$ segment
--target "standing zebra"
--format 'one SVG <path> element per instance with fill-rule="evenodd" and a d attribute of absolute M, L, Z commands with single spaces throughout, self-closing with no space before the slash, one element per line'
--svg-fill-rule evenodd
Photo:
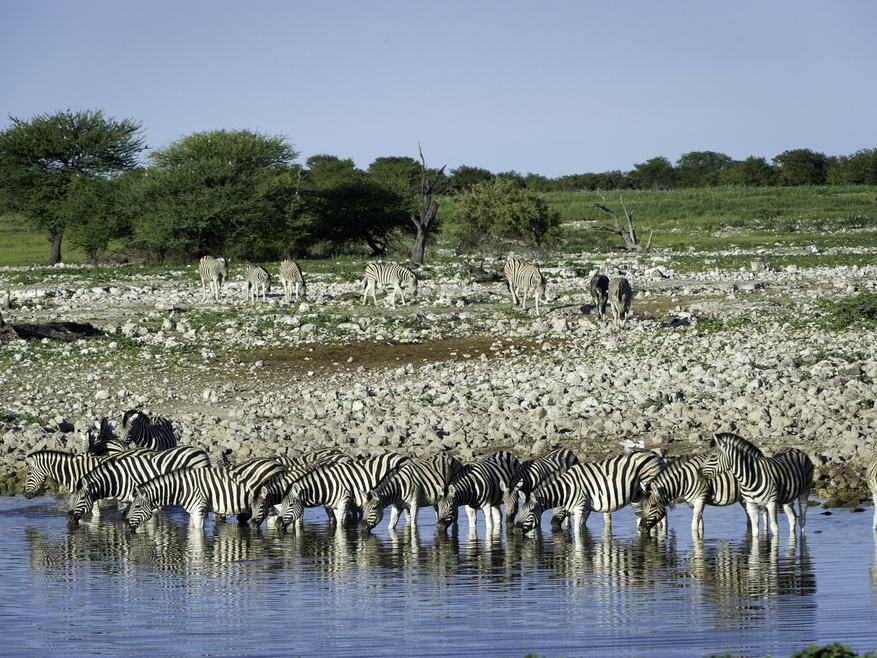
<path fill-rule="evenodd" d="M 248 264 L 245 271 L 247 298 L 254 304 L 261 291 L 262 301 L 266 301 L 266 295 L 270 291 L 271 277 L 265 268 L 256 265 Z"/>
<path fill-rule="evenodd" d="M 539 300 L 541 295 L 543 302 L 547 303 L 546 286 L 546 281 L 537 267 L 521 259 L 511 258 L 505 263 L 504 272 L 514 305 L 522 304 L 523 309 L 526 309 L 526 300 L 530 290 L 534 291 L 535 306 L 537 315 L 539 314 Z M 519 292 L 521 297 L 518 297 Z"/>
<path fill-rule="evenodd" d="M 705 505 L 716 506 L 726 506 L 737 502 L 745 509 L 745 505 L 742 500 L 739 483 L 730 472 L 717 473 L 715 477 L 708 479 L 701 477 L 701 468 L 707 455 L 695 455 L 679 458 L 669 463 L 650 484 L 648 493 L 643 502 L 643 508 L 639 526 L 640 532 L 647 533 L 659 523 L 666 527 L 666 507 L 673 508 L 676 500 L 683 497 L 693 513 L 691 532 L 702 536 L 704 531 L 703 514 Z"/>
<path fill-rule="evenodd" d="M 590 281 L 590 294 L 598 314 L 599 319 L 601 322 L 605 321 L 605 316 L 608 299 L 609 279 L 606 275 L 597 273 L 593 275 Z"/>
<path fill-rule="evenodd" d="M 115 436 L 109 423 L 106 417 L 101 419 L 99 429 L 96 427 L 89 428 L 82 437 L 83 441 L 83 453 L 87 455 L 96 456 L 106 456 L 129 450 L 128 444 Z"/>
<path fill-rule="evenodd" d="M 877 532 L 877 453 L 875 453 L 868 465 L 866 475 L 869 488 L 872 494 L 872 499 L 875 509 L 872 528 Z"/>
<path fill-rule="evenodd" d="M 122 426 L 120 439 L 127 444 L 133 443 L 137 446 L 159 451 L 175 447 L 178 443 L 171 421 L 158 415 L 153 418 L 138 410 L 129 410 L 123 414 L 121 425 Z"/>
<path fill-rule="evenodd" d="M 202 284 L 203 294 L 202 301 L 207 300 L 208 290 L 208 285 L 213 294 L 215 301 L 219 300 L 222 285 L 228 278 L 228 262 L 223 258 L 214 258 L 208 255 L 204 255 L 200 260 L 199 265 L 199 272 Z"/>
<path fill-rule="evenodd" d="M 541 457 L 523 462 L 507 486 L 503 483 L 500 485 L 503 491 L 503 504 L 507 525 L 513 525 L 518 509 L 518 501 L 519 497 L 528 495 L 543 484 L 561 476 L 572 466 L 579 463 L 579 459 L 570 449 L 558 448 Z"/>
<path fill-rule="evenodd" d="M 280 517 L 280 522 L 285 528 L 290 525 L 301 526 L 304 507 L 314 507 L 322 505 L 332 512 L 339 526 L 345 524 L 348 511 L 362 507 L 368 492 L 378 487 L 384 480 L 395 475 L 401 466 L 411 460 L 407 456 L 396 453 L 385 454 L 336 464 L 328 468 L 315 470 L 294 484 L 281 503 L 283 511 Z"/>
<path fill-rule="evenodd" d="M 202 529 L 207 513 L 212 511 L 215 515 L 225 517 L 236 515 L 249 517 L 250 508 L 254 490 L 266 483 L 255 479 L 245 483 L 226 469 L 211 467 L 191 470 L 176 470 L 151 479 L 136 488 L 132 504 L 125 517 L 128 526 L 133 530 L 152 517 L 154 509 L 168 505 L 182 505 L 190 515 L 190 526 Z M 268 472 L 267 479 L 275 478 L 277 473 Z"/>
<path fill-rule="evenodd" d="M 495 522 L 499 527 L 502 521 L 500 508 L 503 498 L 502 484 L 507 486 L 521 466 L 518 458 L 508 451 L 497 451 L 482 458 L 449 486 L 446 493 L 437 502 L 437 528 L 442 531 L 457 521 L 459 506 L 466 505 L 470 529 L 475 527 L 478 508 L 484 513 L 486 529 L 490 533 Z"/>
<path fill-rule="evenodd" d="M 297 301 L 304 299 L 306 294 L 306 289 L 301 270 L 297 263 L 289 259 L 281 261 L 280 270 L 280 276 L 284 291 L 286 301 L 290 303 L 294 287 Z"/>
<path fill-rule="evenodd" d="M 631 287 L 629 281 L 623 277 L 613 277 L 609 283 L 608 288 L 608 299 L 615 325 L 620 324 L 625 325 L 629 314 L 632 295 Z"/>
<path fill-rule="evenodd" d="M 209 456 L 204 450 L 188 447 L 178 447 L 165 451 L 147 454 L 138 451 L 132 454 L 121 453 L 105 461 L 82 477 L 75 490 L 71 490 L 72 495 L 68 505 L 68 521 L 78 521 L 102 499 L 113 498 L 123 501 L 132 500 L 136 486 L 162 474 L 178 470 L 192 470 L 208 468 L 210 464 Z"/>
<path fill-rule="evenodd" d="M 412 529 L 416 527 L 418 511 L 419 507 L 432 506 L 438 514 L 437 502 L 451 483 L 463 471 L 463 465 L 459 460 L 445 453 L 438 453 L 427 458 L 415 458 L 408 464 L 404 464 L 394 476 L 386 480 L 375 489 L 368 492 L 363 509 L 362 529 L 369 531 L 381 522 L 385 507 L 392 507 L 388 526 L 394 530 L 403 511 L 406 515 L 408 523 Z"/>
<path fill-rule="evenodd" d="M 541 526 L 541 517 L 544 510 L 560 508 L 573 515 L 576 536 L 581 537 L 590 511 L 603 512 L 607 531 L 611 528 L 611 513 L 629 504 L 639 503 L 645 495 L 651 482 L 660 473 L 664 462 L 656 452 L 642 450 L 596 462 L 581 463 L 571 467 L 560 477 L 542 486 L 524 500 L 516 527 L 526 533 L 530 530 Z"/>
<path fill-rule="evenodd" d="M 740 436 L 732 433 L 714 434 L 709 454 L 701 467 L 704 477 L 710 478 L 723 471 L 730 471 L 740 484 L 741 493 L 749 516 L 753 538 L 757 538 L 759 533 L 759 509 L 766 509 L 773 537 L 778 535 L 778 525 L 776 515 L 778 505 L 782 505 L 789 519 L 790 536 L 795 537 L 796 515 L 793 503 L 797 498 L 800 517 L 800 528 L 802 532 L 805 527 L 807 503 L 813 483 L 814 466 L 807 454 L 798 449 L 790 448 L 782 450 L 771 457 L 766 457 L 760 449 Z"/>
<path fill-rule="evenodd" d="M 27 472 L 24 493 L 26 499 L 32 499 L 43 485 L 49 477 L 72 492 L 76 487 L 81 478 L 104 462 L 109 457 L 99 456 L 80 455 L 58 450 L 45 449 L 30 452 L 26 457 Z"/>
<path fill-rule="evenodd" d="M 391 285 L 394 289 L 390 300 L 394 309 L 397 292 L 404 304 L 406 303 L 402 289 L 402 284 L 412 288 L 412 295 L 416 295 L 418 284 L 416 276 L 409 270 L 397 264 L 378 262 L 369 262 L 366 267 L 365 278 L 363 282 L 363 298 L 362 305 L 366 304 L 368 294 L 370 290 L 375 304 L 377 306 L 376 289 L 384 285 Z"/>

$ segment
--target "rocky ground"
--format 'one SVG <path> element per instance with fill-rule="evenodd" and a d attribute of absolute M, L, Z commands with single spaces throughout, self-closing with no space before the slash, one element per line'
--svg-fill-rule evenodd
<path fill-rule="evenodd" d="M 6 339 L 0 346 L 0 488 L 8 494 L 21 490 L 27 451 L 47 447 L 81 450 L 81 432 L 104 415 L 116 423 L 124 411 L 135 407 L 171 418 L 179 429 L 182 444 L 202 445 L 214 455 L 224 452 L 234 461 L 260 455 L 291 454 L 334 445 L 354 455 L 393 450 L 418 455 L 445 448 L 465 461 L 498 448 L 510 449 L 523 459 L 557 446 L 571 447 L 584 461 L 616 454 L 626 438 L 674 455 L 703 450 L 714 431 L 735 431 L 770 452 L 791 445 L 805 450 L 817 465 L 818 499 L 853 506 L 868 498 L 863 473 L 872 452 L 877 421 L 877 336 L 865 327 L 830 332 L 814 322 L 821 300 L 840 299 L 875 287 L 874 253 L 863 253 L 861 266 L 772 269 L 770 252 L 761 251 L 743 269 L 677 274 L 672 254 L 653 253 L 636 259 L 598 260 L 605 272 L 625 272 L 635 291 L 631 320 L 622 329 L 598 322 L 586 290 L 597 256 L 582 254 L 545 268 L 551 300 L 540 316 L 512 308 L 504 284 L 472 282 L 457 262 L 422 269 L 418 296 L 404 305 L 361 306 L 361 286 L 350 276 L 304 273 L 309 285 L 307 301 L 286 303 L 277 281 L 267 302 L 246 303 L 242 275 L 234 270 L 219 303 L 204 301 L 195 267 L 150 274 L 136 267 L 102 270 L 68 267 L 0 270 L 0 299 L 7 297 L 3 318 L 9 323 L 63 321 L 90 322 L 106 335 L 72 341 Z"/>

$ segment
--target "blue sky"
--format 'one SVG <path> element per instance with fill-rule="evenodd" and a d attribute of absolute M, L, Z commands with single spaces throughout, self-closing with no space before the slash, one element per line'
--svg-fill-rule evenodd
<path fill-rule="evenodd" d="M 360 169 L 383 156 L 416 156 L 419 143 L 430 166 L 472 166 L 548 176 L 629 169 L 657 155 L 676 161 L 682 153 L 710 149 L 741 160 L 751 155 L 771 157 L 790 149 L 808 148 L 834 156 L 877 147 L 877 4 L 872 0 L 821 1 L 797 0 L 542 2 L 309 1 L 0 0 L 0 129 L 9 126 L 8 116 L 24 119 L 61 110 L 101 109 L 109 116 L 141 121 L 149 147 L 164 147 L 185 134 L 214 129 L 246 129 L 289 138 L 304 160 L 319 153 L 351 158 Z"/>

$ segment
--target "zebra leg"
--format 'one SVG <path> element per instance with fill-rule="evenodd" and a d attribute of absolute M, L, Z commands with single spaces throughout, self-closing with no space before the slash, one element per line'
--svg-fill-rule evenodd
<path fill-rule="evenodd" d="M 389 507 L 391 507 L 391 511 L 389 521 L 389 528 L 395 529 L 398 523 L 400 516 L 400 508 L 395 503 Z"/>
<path fill-rule="evenodd" d="M 494 525 L 501 527 L 502 525 L 502 514 L 501 510 L 499 506 L 491 507 L 491 512 Z"/>
<path fill-rule="evenodd" d="M 768 516 L 770 524 L 770 529 L 774 537 L 777 537 L 779 529 L 777 518 L 777 504 L 775 500 L 767 502 L 765 506 Z"/>
<path fill-rule="evenodd" d="M 751 535 L 754 539 L 757 539 L 759 534 L 759 510 L 757 504 L 748 500 L 746 503 L 746 509 L 749 519 Z"/>
<path fill-rule="evenodd" d="M 603 516 L 604 516 L 604 528 L 607 532 L 612 530 L 611 529 L 612 525 L 611 517 L 611 513 L 607 512 L 605 512 Z"/>
<path fill-rule="evenodd" d="M 806 512 L 807 510 L 810 492 L 809 488 L 800 494 L 798 498 L 799 523 L 799 527 L 802 534 L 806 523 Z"/>
<path fill-rule="evenodd" d="M 416 529 L 417 525 L 418 505 L 416 501 L 412 504 L 409 504 L 405 511 L 406 517 L 406 525 L 410 526 L 412 529 Z"/>
<path fill-rule="evenodd" d="M 471 507 L 467 505 L 465 506 L 469 522 L 469 528 L 475 528 L 477 521 L 477 508 Z"/>
<path fill-rule="evenodd" d="M 704 532 L 703 515 L 705 500 L 702 498 L 698 498 L 693 503 L 689 503 L 693 514 L 691 529 L 692 533 L 702 537 Z"/>
<path fill-rule="evenodd" d="M 796 527 L 797 515 L 793 503 L 789 503 L 782 506 L 788 518 L 790 529 L 790 537 L 794 538 L 796 535 Z"/>
<path fill-rule="evenodd" d="M 406 301 L 404 297 L 404 293 L 401 287 L 397 284 L 395 284 L 394 287 L 393 299 L 395 300 L 395 298 L 397 291 L 402 301 L 402 305 L 406 305 Z"/>

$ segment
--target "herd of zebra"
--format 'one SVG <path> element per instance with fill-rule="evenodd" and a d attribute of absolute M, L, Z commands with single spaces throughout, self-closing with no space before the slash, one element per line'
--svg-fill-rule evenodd
<path fill-rule="evenodd" d="M 505 262 L 503 273 L 514 305 L 526 309 L 527 299 L 532 293 L 536 313 L 539 314 L 539 302 L 548 303 L 546 280 L 537 266 L 518 258 L 510 258 Z M 621 276 L 611 278 L 598 272 L 590 280 L 590 294 L 601 322 L 605 320 L 607 304 L 610 308 L 616 325 L 625 323 L 630 311 L 632 293 L 629 281 Z M 369 292 L 377 306 L 376 291 L 383 286 L 392 286 L 391 305 L 395 308 L 397 294 L 405 305 L 403 286 L 410 289 L 416 296 L 419 280 L 411 270 L 395 263 L 369 262 L 366 267 L 363 289 L 362 305 L 366 304 Z M 203 293 L 202 302 L 212 292 L 214 300 L 219 301 L 222 284 L 227 281 L 229 273 L 228 262 L 223 258 L 215 258 L 209 255 L 200 258 L 199 269 Z M 286 301 L 291 301 L 294 293 L 297 300 L 305 299 L 306 288 L 301 269 L 294 261 L 287 259 L 281 262 L 279 271 Z M 245 270 L 247 299 L 253 304 L 260 294 L 264 302 L 271 286 L 271 275 L 264 267 L 248 264 Z"/>
<path fill-rule="evenodd" d="M 403 512 L 411 528 L 416 526 L 419 507 L 434 507 L 437 528 L 442 531 L 457 522 L 459 507 L 466 507 L 470 529 L 475 527 L 477 512 L 481 510 L 487 531 L 501 528 L 503 511 L 507 527 L 526 533 L 540 528 L 544 511 L 553 510 L 551 525 L 561 529 L 566 521 L 579 537 L 591 512 L 603 513 L 607 529 L 611 527 L 611 513 L 632 504 L 640 533 L 649 534 L 656 527 L 666 533 L 667 508 L 684 499 L 693 510 L 692 532 L 703 535 L 703 506 L 743 505 L 753 538 L 759 536 L 759 511 L 766 513 L 765 529 L 778 536 L 777 506 L 785 508 L 792 537 L 805 526 L 807 502 L 813 484 L 814 464 L 803 451 L 790 447 L 769 456 L 738 434 L 716 433 L 706 453 L 666 460 L 658 452 L 635 447 L 602 461 L 582 462 L 569 449 L 556 449 L 540 457 L 522 461 L 508 450 L 495 451 L 466 466 L 445 451 L 420 459 L 393 452 L 356 459 L 334 448 L 316 450 L 297 457 L 254 458 L 235 464 L 214 464 L 202 448 L 179 446 L 170 421 L 134 410 L 124 413 L 118 437 L 106 419 L 83 435 L 83 454 L 45 449 L 28 453 L 25 497 L 32 498 L 50 478 L 71 491 L 67 514 L 70 523 L 98 513 L 102 499 L 129 504 L 124 519 L 132 530 L 151 518 L 155 510 L 172 505 L 185 507 L 192 526 L 201 528 L 210 511 L 218 521 L 236 515 L 239 522 L 257 526 L 267 519 L 280 528 L 301 527 L 304 508 L 324 507 L 332 524 L 343 525 L 359 522 L 367 532 L 381 523 L 385 509 L 391 508 L 389 526 L 395 528 Z M 877 458 L 868 468 L 869 485 L 877 496 Z"/>

